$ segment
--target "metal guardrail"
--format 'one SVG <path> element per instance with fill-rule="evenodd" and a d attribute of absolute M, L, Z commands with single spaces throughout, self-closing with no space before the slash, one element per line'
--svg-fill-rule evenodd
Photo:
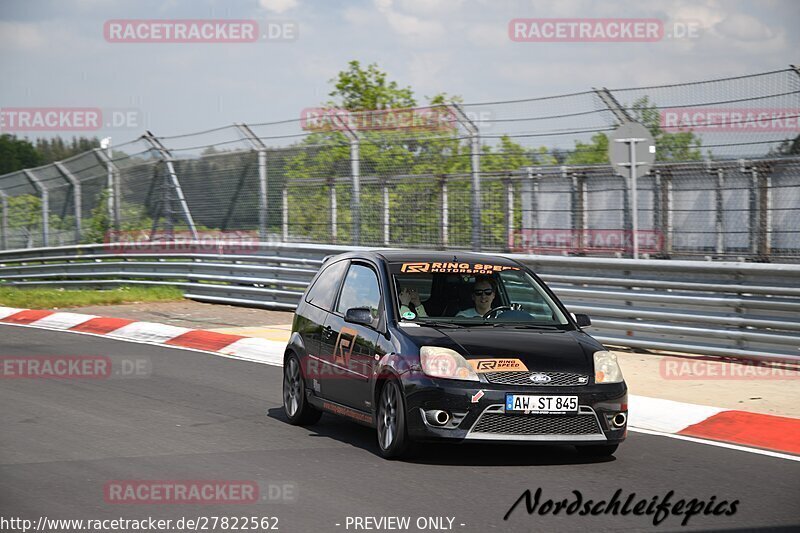
<path fill-rule="evenodd" d="M 545 279 L 571 311 L 592 315 L 591 334 L 605 344 L 740 358 L 800 361 L 800 265 L 584 258 L 572 257 L 508 255 L 528 265 Z M 211 254 L 204 250 L 175 252 L 176 243 L 145 243 L 120 249 L 100 244 L 18 250 L 0 253 L 0 284 L 23 286 L 68 286 L 99 287 L 126 284 L 167 284 L 182 287 L 187 298 L 209 302 L 292 310 L 325 256 L 363 248 L 308 244 L 262 243 L 245 253 L 227 253 L 223 246 Z"/>

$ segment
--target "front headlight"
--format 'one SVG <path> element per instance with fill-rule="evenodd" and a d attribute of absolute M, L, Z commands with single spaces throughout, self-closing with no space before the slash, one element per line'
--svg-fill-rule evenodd
<path fill-rule="evenodd" d="M 618 364 L 616 354 L 606 351 L 596 351 L 594 355 L 595 383 L 619 383 L 623 381 L 622 371 Z"/>
<path fill-rule="evenodd" d="M 420 350 L 420 360 L 423 371 L 427 376 L 439 378 L 474 381 L 479 381 L 479 377 L 474 370 L 461 355 L 453 350 L 447 348 L 431 346 L 423 346 Z"/>

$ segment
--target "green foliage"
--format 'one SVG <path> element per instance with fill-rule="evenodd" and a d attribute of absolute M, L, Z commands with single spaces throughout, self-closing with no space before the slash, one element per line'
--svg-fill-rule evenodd
<path fill-rule="evenodd" d="M 415 107 L 416 103 L 410 86 L 402 88 L 394 81 L 387 81 L 387 74 L 379 69 L 378 65 L 374 63 L 363 68 L 358 60 L 349 61 L 348 69 L 338 73 L 337 77 L 331 80 L 335 88 L 328 96 L 339 99 L 339 103 L 331 102 L 332 108 L 337 106 L 351 111 L 370 110 L 393 108 Z"/>
<path fill-rule="evenodd" d="M 1 134 L 0 139 L 0 175 L 21 170 L 35 167 L 66 159 L 70 157 L 90 150 L 100 145 L 97 138 L 74 137 L 68 142 L 59 137 L 50 139 L 40 138 L 33 144 L 26 139 L 20 139 L 10 134 Z"/>
<path fill-rule="evenodd" d="M 702 159 L 701 148 L 701 139 L 691 131 L 684 131 L 673 133 L 666 132 L 661 127 L 661 118 L 659 110 L 654 103 L 650 103 L 647 95 L 635 100 L 630 109 L 633 113 L 633 118 L 648 128 L 656 143 L 656 161 L 686 161 Z"/>
<path fill-rule="evenodd" d="M 437 207 L 442 203 L 441 175 L 463 175 L 448 180 L 450 243 L 469 247 L 471 236 L 470 196 L 471 146 L 468 139 L 459 138 L 456 125 L 445 123 L 441 128 L 404 130 L 369 130 L 359 132 L 360 144 L 362 243 L 382 243 L 383 187 L 369 179 L 375 176 L 404 176 L 392 180 L 389 189 L 391 240 L 413 245 L 437 242 L 442 215 Z M 289 216 L 293 233 L 317 242 L 331 239 L 330 216 L 331 202 L 329 185 L 334 182 L 340 185 L 336 189 L 338 240 L 349 241 L 352 222 L 350 203 L 351 148 L 347 136 L 336 130 L 311 134 L 297 147 L 301 148 L 286 164 L 285 173 L 289 199 Z M 336 89 L 329 94 L 336 99 L 327 103 L 327 107 L 363 111 L 416 106 L 416 100 L 411 89 L 390 80 L 374 63 L 364 68 L 355 60 L 333 80 Z M 481 170 L 486 174 L 512 172 L 528 166 L 556 163 L 545 148 L 528 150 L 505 135 L 495 146 L 481 145 Z M 504 212 L 505 187 L 501 179 L 484 179 L 482 192 L 486 200 L 483 221 L 490 237 L 504 241 Z M 442 106 L 461 101 L 459 96 L 440 93 L 428 98 L 430 106 Z"/>
<path fill-rule="evenodd" d="M 105 189 L 97 196 L 97 200 L 89 218 L 83 220 L 82 229 L 82 243 L 87 244 L 108 242 L 107 233 L 114 230 L 113 222 L 108 211 L 109 190 Z M 146 214 L 144 206 L 129 204 L 123 201 L 120 207 L 120 231 L 152 230 L 153 220 Z"/>
<path fill-rule="evenodd" d="M 131 302 L 143 302 L 174 301 L 183 299 L 183 294 L 180 288 L 169 286 L 124 286 L 112 289 L 101 290 L 93 289 L 37 288 L 27 288 L 0 286 L 0 305 L 14 307 L 38 309 L 46 309 L 95 305 L 107 305 Z"/>
<path fill-rule="evenodd" d="M 591 137 L 591 143 L 576 142 L 574 151 L 568 155 L 565 161 L 565 165 L 586 165 L 603 164 L 609 162 L 608 153 L 609 139 L 604 133 L 597 133 Z"/>
<path fill-rule="evenodd" d="M 636 100 L 630 108 L 633 119 L 648 128 L 656 143 L 656 161 L 685 161 L 701 159 L 701 139 L 690 131 L 684 131 L 673 133 L 666 132 L 661 127 L 661 119 L 659 110 L 656 105 L 650 103 L 648 97 L 644 96 Z M 576 142 L 574 151 L 567 156 L 564 164 L 571 165 L 586 165 L 605 164 L 609 162 L 608 153 L 609 141 L 607 136 L 602 133 L 597 133 L 591 137 L 591 143 Z"/>
<path fill-rule="evenodd" d="M 75 155 L 89 151 L 100 146 L 99 140 L 95 137 L 91 138 L 81 137 L 73 137 L 70 141 L 66 141 L 60 137 L 55 137 L 51 139 L 43 138 L 37 138 L 35 145 L 36 150 L 41 156 L 42 160 L 42 164 L 46 164 L 66 159 Z"/>
<path fill-rule="evenodd" d="M 41 165 L 44 161 L 41 155 L 29 141 L 24 139 L 18 139 L 15 135 L 3 134 L 0 137 L 0 175 L 27 168 L 35 167 Z"/>
<path fill-rule="evenodd" d="M 781 156 L 800 155 L 800 135 L 799 135 L 793 139 L 787 139 L 782 141 L 778 147 L 770 150 L 768 154 L 770 156 Z"/>

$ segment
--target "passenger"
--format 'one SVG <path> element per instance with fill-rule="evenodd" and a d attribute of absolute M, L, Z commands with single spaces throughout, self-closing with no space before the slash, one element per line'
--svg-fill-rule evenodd
<path fill-rule="evenodd" d="M 401 303 L 400 312 L 401 317 L 407 312 L 412 312 L 418 317 L 428 317 L 427 313 L 421 301 L 417 290 L 413 289 L 403 288 L 398 295 Z"/>
<path fill-rule="evenodd" d="M 483 276 L 477 276 L 473 288 L 471 296 L 474 303 L 474 307 L 469 309 L 464 310 L 457 313 L 456 317 L 481 317 L 492 309 L 492 303 L 495 297 L 495 285 L 494 281 L 491 277 Z"/>

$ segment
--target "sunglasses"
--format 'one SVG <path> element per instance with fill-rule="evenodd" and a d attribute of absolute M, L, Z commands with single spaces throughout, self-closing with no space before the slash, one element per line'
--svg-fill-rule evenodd
<path fill-rule="evenodd" d="M 474 290 L 473 293 L 475 296 L 486 295 L 484 296 L 489 296 L 493 294 L 495 290 L 491 289 L 485 289 L 481 290 Z"/>

